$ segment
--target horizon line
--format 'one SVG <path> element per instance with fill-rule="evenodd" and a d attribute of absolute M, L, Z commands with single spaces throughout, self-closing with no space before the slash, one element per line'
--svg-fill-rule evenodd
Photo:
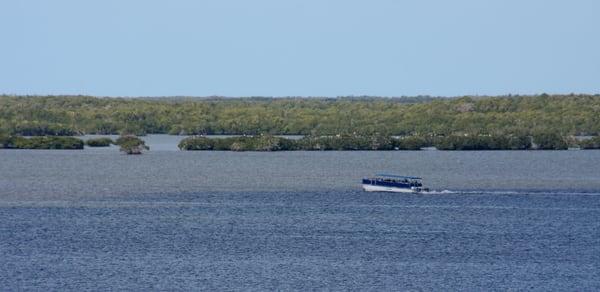
<path fill-rule="evenodd" d="M 238 99 L 255 98 L 278 99 L 306 98 L 307 99 L 327 99 L 350 98 L 375 98 L 386 99 L 409 98 L 452 98 L 475 97 L 508 97 L 531 96 L 539 96 L 543 95 L 554 96 L 580 96 L 584 95 L 591 96 L 599 96 L 600 92 L 596 93 L 571 92 L 567 93 L 559 93 L 539 92 L 537 93 L 508 93 L 495 95 L 485 94 L 444 95 L 431 95 L 427 94 L 413 95 L 339 95 L 335 96 L 319 95 L 256 95 L 238 96 L 216 95 L 102 95 L 80 94 L 24 94 L 0 93 L 0 96 L 23 97 L 83 97 L 106 98 L 141 99 L 146 98 L 157 99 L 180 98 L 215 99 Z"/>

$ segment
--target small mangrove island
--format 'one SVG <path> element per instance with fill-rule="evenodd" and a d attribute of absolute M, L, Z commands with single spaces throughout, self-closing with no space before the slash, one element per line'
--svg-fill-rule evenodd
<path fill-rule="evenodd" d="M 78 138 L 73 137 L 51 136 L 27 137 L 3 135 L 0 135 L 0 148 L 9 149 L 63 149 L 67 150 L 80 149 L 84 149 L 84 141 Z"/>
<path fill-rule="evenodd" d="M 143 153 L 144 150 L 149 150 L 149 146 L 145 145 L 145 141 L 133 135 L 125 135 L 118 138 L 115 142 L 116 145 L 120 146 L 120 151 L 129 154 L 134 154 L 138 155 Z"/>
<path fill-rule="evenodd" d="M 111 138 L 105 137 L 102 137 L 98 138 L 92 138 L 85 141 L 86 145 L 90 147 L 109 147 L 110 145 L 115 143 Z"/>

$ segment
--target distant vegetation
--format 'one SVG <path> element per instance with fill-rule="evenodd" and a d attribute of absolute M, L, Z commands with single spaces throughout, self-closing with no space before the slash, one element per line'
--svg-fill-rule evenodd
<path fill-rule="evenodd" d="M 430 136 L 470 135 L 499 136 L 531 136 L 537 133 L 552 133 L 565 137 L 573 135 L 586 135 L 597 136 L 600 132 L 600 95 L 542 95 L 532 96 L 472 97 L 450 98 L 382 98 L 368 97 L 346 98 L 221 98 L 198 99 L 188 98 L 164 99 L 143 99 L 99 98 L 84 96 L 0 96 L 0 128 L 13 134 L 26 135 L 124 134 L 167 133 L 171 134 L 296 135 L 329 136 L 339 135 Z"/>
<path fill-rule="evenodd" d="M 15 149 L 84 149 L 84 142 L 80 139 L 73 137 L 47 136 L 34 137 L 28 138 L 17 136 L 0 135 L 0 148 Z"/>
<path fill-rule="evenodd" d="M 581 141 L 578 145 L 583 149 L 600 149 L 600 136 L 597 136 L 593 138 L 588 140 Z"/>
<path fill-rule="evenodd" d="M 291 150 L 296 150 L 296 144 L 290 139 L 265 135 L 267 136 L 243 137 L 213 138 L 201 137 L 189 137 L 182 140 L 178 146 L 181 150 L 217 150 L 240 151 L 268 151 Z"/>
<path fill-rule="evenodd" d="M 111 138 L 105 137 L 102 137 L 98 138 L 92 138 L 87 140 L 86 143 L 89 147 L 107 147 L 114 143 L 114 142 Z"/>
<path fill-rule="evenodd" d="M 179 144 L 180 150 L 214 150 L 237 151 L 286 151 L 303 150 L 307 151 L 326 150 L 335 150 L 339 151 L 350 150 L 418 150 L 428 147 L 434 147 L 441 150 L 563 150 L 568 148 L 569 144 L 559 136 L 554 136 L 550 134 L 539 134 L 535 136 L 462 136 L 453 135 L 449 136 L 425 137 L 412 136 L 406 137 L 374 136 L 357 136 L 353 135 L 341 136 L 321 136 L 317 137 L 309 136 L 297 140 L 267 135 L 220 138 L 211 138 L 200 136 L 196 136 L 185 138 Z M 600 138 L 581 142 L 582 149 L 600 149 Z"/>
<path fill-rule="evenodd" d="M 525 136 L 514 136 L 510 135 L 506 136 L 460 136 L 452 135 L 454 136 L 439 137 L 435 138 L 428 146 L 431 147 L 435 147 L 440 150 L 526 150 L 533 149 L 533 146 L 531 137 Z"/>
<path fill-rule="evenodd" d="M 330 136 L 314 137 L 308 136 L 298 140 L 287 139 L 282 137 L 276 137 L 269 135 L 261 135 L 259 136 L 233 137 L 223 138 L 189 137 L 182 140 L 179 144 L 179 148 L 183 150 L 218 150 L 241 151 L 279 151 L 302 150 L 393 150 L 398 140 L 387 137 Z"/>
<path fill-rule="evenodd" d="M 149 150 L 149 147 L 145 145 L 145 142 L 141 139 L 135 136 L 131 135 L 126 135 L 118 138 L 115 142 L 116 145 L 120 146 L 120 151 L 124 152 L 127 154 L 142 154 L 144 150 Z"/>
<path fill-rule="evenodd" d="M 598 136 L 600 132 L 600 95 L 543 95 L 521 96 L 439 98 L 435 97 L 389 98 L 367 97 L 317 98 L 138 98 L 134 99 L 79 96 L 0 96 L 0 134 L 0 145 L 15 147 L 16 136 L 66 136 L 86 134 L 98 134 L 143 135 L 152 133 L 198 135 L 224 134 L 245 136 L 222 139 L 192 138 L 182 141 L 179 148 L 187 150 L 275 151 L 280 150 L 417 150 L 427 146 L 445 150 L 551 149 L 565 149 L 578 146 L 584 149 L 599 149 L 600 138 L 582 141 L 576 140 L 574 136 Z M 140 152 L 145 149 L 143 144 L 135 145 L 133 138 L 126 144 L 125 152 Z M 280 138 L 273 135 L 303 135 L 307 137 L 297 141 Z M 91 146 L 107 145 L 108 140 L 87 142 Z"/>

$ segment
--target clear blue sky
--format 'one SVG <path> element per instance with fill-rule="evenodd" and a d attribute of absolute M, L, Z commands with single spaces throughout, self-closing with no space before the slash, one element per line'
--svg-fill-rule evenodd
<path fill-rule="evenodd" d="M 107 96 L 221 95 L 228 96 L 316 96 L 371 95 L 393 96 L 422 94 L 451 96 L 469 94 L 493 95 L 509 93 L 600 93 L 600 0 L 452 0 L 361 0 L 215 0 L 211 1 L 83 0 L 0 1 L 0 93 L 17 94 L 83 94 Z"/>

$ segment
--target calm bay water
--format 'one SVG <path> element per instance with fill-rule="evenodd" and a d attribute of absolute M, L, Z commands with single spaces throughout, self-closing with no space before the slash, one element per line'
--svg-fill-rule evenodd
<path fill-rule="evenodd" d="M 172 151 L 169 143 L 162 141 L 164 148 L 150 146 L 153 150 L 142 156 L 124 156 L 115 149 L 87 149 L 83 151 L 0 150 L 0 290 L 169 289 L 280 290 L 332 289 L 377 290 L 562 290 L 589 291 L 600 290 L 600 151 L 404 152 L 277 152 L 273 153 L 193 152 Z M 429 194 L 409 195 L 361 192 L 360 178 L 376 172 L 385 172 L 424 176 L 425 184 L 437 190 Z"/>

